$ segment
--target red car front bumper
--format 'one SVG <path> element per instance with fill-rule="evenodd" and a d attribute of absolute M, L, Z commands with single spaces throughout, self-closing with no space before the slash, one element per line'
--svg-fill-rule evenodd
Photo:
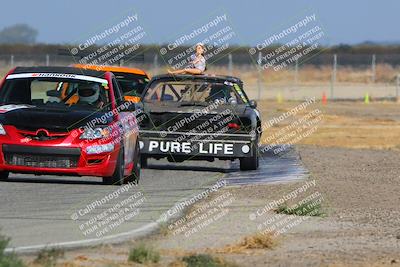
<path fill-rule="evenodd" d="M 114 173 L 120 148 L 119 144 L 115 145 L 112 151 L 95 154 L 87 154 L 87 147 L 95 145 L 95 142 L 88 142 L 80 140 L 72 134 L 67 134 L 51 140 L 34 140 L 27 138 L 13 126 L 5 126 L 7 135 L 0 136 L 0 171 L 7 171 L 17 173 L 48 174 L 86 176 L 92 176 L 109 177 Z"/>

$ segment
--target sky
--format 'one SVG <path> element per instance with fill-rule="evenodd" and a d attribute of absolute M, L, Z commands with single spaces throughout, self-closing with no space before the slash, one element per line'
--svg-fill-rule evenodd
<path fill-rule="evenodd" d="M 400 43 L 400 0 L 358 0 L 354 1 L 337 0 L 333 1 L 313 0 L 248 1 L 244 0 L 218 0 L 184 1 L 175 0 L 163 1 L 147 0 L 143 1 L 135 0 L 65 0 L 5 1 L 1 3 L 0 29 L 18 23 L 26 23 L 39 31 L 37 41 L 43 43 L 79 43 L 121 21 L 129 14 L 137 14 L 138 18 L 137 24 L 144 28 L 146 35 L 142 42 L 158 44 L 171 42 L 183 34 L 188 33 L 218 16 L 226 14 L 227 18 L 226 24 L 232 28 L 235 34 L 230 42 L 241 45 L 256 45 L 266 38 L 287 28 L 309 15 L 315 14 L 316 24 L 320 26 L 325 33 L 323 43 L 327 45 L 344 44 L 355 44 L 367 41 Z"/>

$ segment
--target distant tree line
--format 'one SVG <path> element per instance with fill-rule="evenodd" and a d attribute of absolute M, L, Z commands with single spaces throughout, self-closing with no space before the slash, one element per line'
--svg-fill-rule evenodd
<path fill-rule="evenodd" d="M 0 32 L 0 54 L 55 54 L 60 50 L 72 48 L 74 44 L 69 45 L 47 44 L 36 44 L 36 40 L 38 33 L 38 31 L 26 24 L 17 24 L 3 28 Z M 343 44 L 327 47 L 323 47 L 317 48 L 318 52 L 322 52 L 326 54 L 396 54 L 400 54 L 400 45 L 382 45 L 369 42 L 362 43 L 364 44 L 352 45 Z M 224 55 L 230 53 L 234 55 L 243 54 L 241 55 L 247 54 L 251 47 L 247 46 L 231 46 L 224 51 Z M 159 52 L 160 45 L 150 45 L 141 45 L 141 53 L 148 52 L 146 53 L 154 54 Z M 280 44 L 275 44 L 275 45 L 267 47 L 261 52 L 266 53 L 274 50 L 280 46 Z M 186 50 L 189 46 L 183 46 L 175 49 L 177 53 Z M 92 49 L 95 50 L 99 47 L 93 46 Z"/>
<path fill-rule="evenodd" d="M 33 44 L 36 42 L 37 34 L 38 36 L 38 31 L 26 24 L 16 24 L 11 26 L 3 28 L 0 32 L 0 44 L 29 44 L 27 45 Z"/>

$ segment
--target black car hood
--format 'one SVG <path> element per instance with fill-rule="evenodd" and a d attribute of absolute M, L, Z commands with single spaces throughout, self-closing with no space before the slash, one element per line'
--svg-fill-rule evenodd
<path fill-rule="evenodd" d="M 112 116 L 106 116 L 106 112 L 100 112 L 93 110 L 82 109 L 62 108 L 40 107 L 31 106 L 22 108 L 18 108 L 4 112 L 2 112 L 2 106 L 0 106 L 0 122 L 4 125 L 12 125 L 19 129 L 30 130 L 36 130 L 42 128 L 52 131 L 61 131 L 59 132 L 68 131 L 81 127 L 87 126 L 92 127 L 96 125 L 104 125 L 108 124 L 113 120 Z"/>
<path fill-rule="evenodd" d="M 141 122 L 141 127 L 143 130 L 152 129 L 172 131 L 204 131 L 203 126 L 210 122 L 218 128 L 213 127 L 213 131 L 221 130 L 231 122 L 240 123 L 247 125 L 252 124 L 246 119 L 249 107 L 245 105 L 220 105 L 213 108 L 202 106 L 183 106 L 174 104 L 152 103 L 144 103 L 143 110 L 144 108 L 144 118 Z M 193 116 L 196 112 L 199 116 Z"/>

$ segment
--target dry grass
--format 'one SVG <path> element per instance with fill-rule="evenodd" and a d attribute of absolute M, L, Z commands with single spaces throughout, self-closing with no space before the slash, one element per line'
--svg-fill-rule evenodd
<path fill-rule="evenodd" d="M 318 108 L 323 115 L 321 122 L 317 124 L 317 130 L 307 137 L 300 140 L 297 144 L 317 145 L 327 147 L 363 148 L 376 149 L 389 149 L 400 150 L 400 121 L 395 119 L 395 115 L 400 106 L 400 104 L 387 102 L 381 102 L 366 104 L 362 102 L 329 102 L 326 106 L 318 102 L 306 110 L 297 114 L 292 119 L 298 119 L 314 109 Z M 301 102 L 285 102 L 281 104 L 270 101 L 262 101 L 259 105 L 262 115 L 264 121 L 278 116 L 284 112 L 290 110 Z M 273 127 L 266 128 L 261 139 L 265 140 L 291 123 L 291 120 L 285 120 Z"/>
<path fill-rule="evenodd" d="M 187 263 L 182 261 L 183 260 L 177 259 L 179 260 L 176 260 L 172 262 L 167 266 L 169 267 L 188 267 Z"/>
<path fill-rule="evenodd" d="M 328 65 L 318 66 L 309 65 L 299 66 L 298 75 L 298 82 L 303 84 L 314 83 L 323 83 L 330 82 L 332 75 L 332 66 Z M 337 73 L 337 82 L 350 83 L 368 83 L 372 82 L 372 70 L 369 68 L 362 68 L 343 66 L 338 66 Z M 293 68 L 292 67 L 277 71 L 271 70 L 269 69 L 262 71 L 262 80 L 266 83 L 294 83 L 295 75 Z M 382 83 L 394 83 L 396 75 L 400 73 L 400 68 L 391 66 L 386 64 L 377 64 L 375 82 Z M 241 78 L 247 84 L 253 84 L 257 79 L 258 73 L 255 65 L 244 65 L 242 66 L 234 66 L 232 74 Z M 228 68 L 226 67 L 211 66 L 208 71 L 210 73 L 229 74 Z"/>
<path fill-rule="evenodd" d="M 130 250 L 128 260 L 130 262 L 134 262 L 143 264 L 152 263 L 156 263 L 160 261 L 160 254 L 158 251 L 151 247 L 143 243 L 135 247 Z"/>
<path fill-rule="evenodd" d="M 277 246 L 277 240 L 273 237 L 273 233 L 258 233 L 251 236 L 245 237 L 238 243 L 232 245 L 228 245 L 220 249 L 212 249 L 214 250 L 208 249 L 211 251 L 215 253 L 242 253 L 248 250 L 261 249 L 272 249 Z"/>
<path fill-rule="evenodd" d="M 0 68 L 0 79 L 2 79 L 9 70 L 9 68 L 1 67 Z"/>
<path fill-rule="evenodd" d="M 298 82 L 303 84 L 312 83 L 325 83 L 331 81 L 332 70 L 332 66 L 328 65 L 319 66 L 307 65 L 303 65 L 299 67 L 298 74 Z M 356 67 L 340 66 L 339 64 L 337 71 L 337 82 L 354 83 L 368 83 L 372 81 L 372 72 L 371 68 L 361 67 Z M 268 69 L 261 72 L 263 82 L 268 83 L 293 83 L 295 76 L 293 66 L 279 71 Z M 400 67 L 396 67 L 386 64 L 376 64 L 376 77 L 375 81 L 381 83 L 394 83 L 396 75 L 400 73 Z M 256 65 L 234 65 L 232 74 L 241 78 L 246 84 L 248 83 L 253 84 L 257 80 L 258 74 Z M 227 66 L 215 66 L 209 65 L 207 72 L 225 75 L 229 75 L 230 72 Z M 154 75 L 167 72 L 167 67 L 159 68 L 157 74 L 152 68 L 150 64 L 142 67 Z M 9 71 L 10 67 L 8 66 L 0 66 L 0 78 Z M 20 65 L 27 66 L 34 64 L 33 62 L 21 62 Z"/>
<path fill-rule="evenodd" d="M 210 256 L 212 255 L 206 254 L 192 254 L 181 258 L 174 261 L 167 266 L 172 267 L 237 267 L 237 265 L 226 261 L 226 260 L 220 257 Z"/>
<path fill-rule="evenodd" d="M 390 267 L 388 266 L 393 267 L 400 266 L 400 262 L 398 261 L 392 262 L 394 261 L 386 263 L 382 262 L 381 262 L 366 264 L 365 263 L 359 264 L 353 264 L 355 263 L 349 264 L 340 263 L 334 264 L 328 264 L 327 267 Z"/>

